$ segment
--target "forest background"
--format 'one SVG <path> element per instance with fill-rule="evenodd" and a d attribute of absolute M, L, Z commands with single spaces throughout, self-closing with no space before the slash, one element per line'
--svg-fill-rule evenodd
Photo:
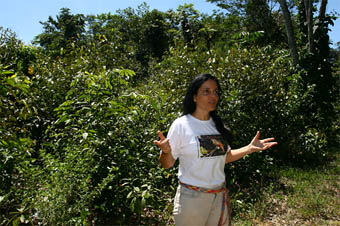
<path fill-rule="evenodd" d="M 153 144 L 158 129 L 166 132 L 174 119 L 181 115 L 181 104 L 188 85 L 194 76 L 203 72 L 212 73 L 219 78 L 223 90 L 219 107 L 219 113 L 236 138 L 232 146 L 236 148 L 247 144 L 258 129 L 265 136 L 274 136 L 279 144 L 274 150 L 250 156 L 226 166 L 227 181 L 230 192 L 234 218 L 249 207 L 258 192 L 278 179 L 274 173 L 279 167 L 316 166 L 331 159 L 339 144 L 340 111 L 339 96 L 339 76 L 340 48 L 338 43 L 335 49 L 330 48 L 328 32 L 338 14 L 326 14 L 327 0 L 318 1 L 254 0 L 208 0 L 222 9 L 209 15 L 200 13 L 190 4 L 179 5 L 177 9 L 164 12 L 149 9 L 147 4 L 110 13 L 95 15 L 72 14 L 68 8 L 61 8 L 59 14 L 42 23 L 44 31 L 35 37 L 33 45 L 25 45 L 10 29 L 0 28 L 0 116 L 0 224 L 85 225 L 122 224 L 171 224 L 171 208 L 176 186 L 176 169 L 162 170 L 158 162 L 159 150 Z"/>

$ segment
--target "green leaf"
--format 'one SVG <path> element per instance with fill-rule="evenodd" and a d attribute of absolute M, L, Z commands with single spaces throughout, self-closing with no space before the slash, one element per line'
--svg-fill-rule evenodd
<path fill-rule="evenodd" d="M 131 200 L 130 205 L 130 209 L 133 213 L 135 210 L 137 198 L 135 197 Z"/>
<path fill-rule="evenodd" d="M 6 70 L 4 71 L 0 71 L 1 76 L 2 75 L 6 75 L 13 74 L 13 71 L 10 71 Z"/>
<path fill-rule="evenodd" d="M 84 139 L 87 139 L 88 135 L 87 131 L 86 133 L 85 131 L 82 135 Z"/>
<path fill-rule="evenodd" d="M 20 217 L 20 222 L 23 223 L 25 222 L 25 217 L 26 216 L 22 215 Z"/>
<path fill-rule="evenodd" d="M 132 196 L 133 192 L 132 191 L 128 193 L 130 194 L 127 195 L 127 199 L 128 199 Z"/>

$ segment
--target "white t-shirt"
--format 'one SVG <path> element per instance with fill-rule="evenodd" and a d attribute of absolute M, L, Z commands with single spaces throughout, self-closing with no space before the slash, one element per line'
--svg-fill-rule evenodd
<path fill-rule="evenodd" d="M 230 147 L 227 142 L 223 140 L 221 135 L 217 130 L 214 122 L 211 117 L 208 121 L 203 121 L 196 118 L 189 114 L 187 114 L 175 120 L 171 126 L 168 133 L 167 138 L 169 138 L 172 154 L 175 159 L 179 159 L 179 166 L 178 177 L 181 182 L 199 187 L 212 188 L 224 183 L 225 179 L 224 167 L 225 167 L 227 151 L 230 151 Z"/>

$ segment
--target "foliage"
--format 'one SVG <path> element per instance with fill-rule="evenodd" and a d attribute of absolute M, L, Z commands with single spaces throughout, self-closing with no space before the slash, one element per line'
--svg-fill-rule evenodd
<path fill-rule="evenodd" d="M 31 189 L 34 189 L 31 183 L 34 177 L 35 161 L 34 154 L 35 141 L 30 138 L 30 126 L 26 124 L 33 116 L 37 114 L 36 108 L 32 104 L 34 97 L 32 96 L 30 87 L 32 83 L 31 78 L 30 64 L 35 58 L 34 51 L 29 47 L 23 45 L 10 30 L 3 30 L 1 27 L 0 72 L 0 116 L 1 120 L 0 135 L 0 217 L 0 221 L 2 225 L 6 217 L 11 222 L 15 223 L 22 222 L 29 222 L 29 217 L 27 218 L 28 213 L 25 205 L 21 205 L 21 199 L 29 197 Z"/>
<path fill-rule="evenodd" d="M 336 85 L 337 76 L 334 76 L 334 65 L 336 65 L 331 56 L 330 51 L 328 30 L 330 25 L 334 25 L 333 22 L 337 17 L 334 15 L 326 15 L 323 17 L 313 18 L 314 30 L 313 37 L 314 47 L 312 50 L 309 48 L 310 44 L 307 39 L 308 35 L 307 27 L 305 23 L 305 7 L 303 3 L 300 3 L 298 16 L 299 27 L 301 34 L 299 42 L 302 44 L 301 49 L 300 65 L 301 67 L 300 93 L 306 93 L 310 96 L 309 105 L 304 105 L 299 111 L 304 111 L 304 113 L 310 121 L 305 121 L 305 126 L 310 128 L 312 130 L 316 128 L 323 134 L 328 137 L 331 137 L 334 132 L 330 124 L 336 119 L 333 103 L 339 91 L 339 86 Z"/>
<path fill-rule="evenodd" d="M 1 118 L 0 137 L 0 202 L 1 205 L 0 210 L 1 215 L 10 216 L 9 211 L 16 209 L 21 209 L 16 216 L 11 218 L 15 223 L 20 217 L 22 222 L 26 222 L 26 208 L 21 205 L 20 201 L 23 197 L 27 198 L 32 188 L 31 182 L 34 177 L 35 159 L 33 159 L 35 142 L 29 137 L 27 131 L 29 127 L 24 124 L 29 118 L 36 114 L 35 108 L 31 106 L 31 101 L 32 97 L 29 92 L 29 87 L 31 82 L 27 76 L 20 76 L 8 70 L 2 65 L 0 65 L 0 74 L 1 78 L 0 83 L 1 100 L 0 111 Z M 2 222 L 3 218 L 0 218 L 0 222 Z"/>
<path fill-rule="evenodd" d="M 49 42 L 41 42 L 39 47 L 25 46 L 10 31 L 1 29 L 0 70 L 0 113 L 1 117 L 0 142 L 0 224 L 86 225 L 111 224 L 138 224 L 143 225 L 171 223 L 171 205 L 176 185 L 176 168 L 166 171 L 158 166 L 159 151 L 153 143 L 158 129 L 166 133 L 174 119 L 181 115 L 182 101 L 189 83 L 196 74 L 210 72 L 218 77 L 223 90 L 219 105 L 219 114 L 235 136 L 234 148 L 246 145 L 259 129 L 263 136 L 275 136 L 279 144 L 273 152 L 252 155 L 226 167 L 229 187 L 232 193 L 232 202 L 240 211 L 244 206 L 236 204 L 256 200 L 255 191 L 266 185 L 272 169 L 278 165 L 288 163 L 315 163 L 328 156 L 327 149 L 332 133 L 339 130 L 339 122 L 329 116 L 340 110 L 337 101 L 339 94 L 333 83 L 339 83 L 336 72 L 328 69 L 333 59 L 327 58 L 327 51 L 315 57 L 307 54 L 300 45 L 303 60 L 299 68 L 293 67 L 288 50 L 260 43 L 264 34 L 256 30 L 246 31 L 243 17 L 218 13 L 211 16 L 201 14 L 190 5 L 181 6 L 175 11 L 162 12 L 155 10 L 150 11 L 144 3 L 136 11 L 130 8 L 113 14 L 104 14 L 93 16 L 73 15 L 66 9 L 62 9 L 56 20 L 50 17 L 44 24 L 44 31 L 36 40 L 48 37 Z M 319 43 L 326 41 L 325 30 L 320 30 Z M 317 68 L 321 68 L 324 77 L 317 73 Z M 332 21 L 330 17 L 323 29 Z"/>
<path fill-rule="evenodd" d="M 340 218 L 340 213 L 338 210 L 340 206 L 340 202 L 338 195 L 340 191 L 339 182 L 340 164 L 339 166 L 340 156 L 338 150 L 334 150 L 332 156 L 332 160 L 326 163 L 322 163 L 317 166 L 308 166 L 294 168 L 290 167 L 279 167 L 272 171 L 275 180 L 271 181 L 270 186 L 262 187 L 257 191 L 261 195 L 248 206 L 243 203 L 236 203 L 246 207 L 234 217 L 233 225 L 264 225 L 268 224 L 283 225 L 300 225 L 307 224 L 330 225 L 337 225 Z"/>
<path fill-rule="evenodd" d="M 0 26 L 0 64 L 6 65 L 7 69 L 17 72 L 19 74 L 24 74 L 27 76 L 31 77 L 32 73 L 32 66 L 36 59 L 36 48 L 29 46 L 25 46 L 21 41 L 17 39 L 16 34 L 8 29 L 4 29 Z"/>
<path fill-rule="evenodd" d="M 219 7 L 224 10 L 226 10 L 229 17 L 238 17 L 240 21 L 243 31 L 250 32 L 263 32 L 263 36 L 258 40 L 257 45 L 264 46 L 268 44 L 275 45 L 280 45 L 284 36 L 284 31 L 279 24 L 274 18 L 277 13 L 275 10 L 276 1 L 260 0 L 244 0 L 240 1 L 230 0 L 207 0 L 210 2 L 215 3 Z"/>
<path fill-rule="evenodd" d="M 50 16 L 46 22 L 40 22 L 43 26 L 45 32 L 39 35 L 35 38 L 34 43 L 38 44 L 44 48 L 49 51 L 54 52 L 54 54 L 59 54 L 59 49 L 63 48 L 67 49 L 70 42 L 74 42 L 79 43 L 82 39 L 83 34 L 85 30 L 85 20 L 84 15 L 80 14 L 74 15 L 71 14 L 69 8 L 62 8 L 59 15 L 57 16 L 56 20 Z"/>

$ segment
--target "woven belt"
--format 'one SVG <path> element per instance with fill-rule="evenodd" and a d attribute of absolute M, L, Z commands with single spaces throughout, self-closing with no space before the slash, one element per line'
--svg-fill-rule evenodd
<path fill-rule="evenodd" d="M 230 213 L 230 204 L 229 193 L 228 189 L 224 186 L 222 188 L 218 189 L 208 189 L 191 185 L 186 184 L 179 181 L 180 184 L 185 187 L 191 190 L 197 191 L 205 193 L 211 193 L 216 194 L 222 192 L 223 192 L 223 197 L 222 204 L 221 215 L 219 221 L 218 226 L 222 226 L 227 221 L 223 222 L 225 207 L 227 207 L 229 224 L 230 226 L 232 225 Z"/>

